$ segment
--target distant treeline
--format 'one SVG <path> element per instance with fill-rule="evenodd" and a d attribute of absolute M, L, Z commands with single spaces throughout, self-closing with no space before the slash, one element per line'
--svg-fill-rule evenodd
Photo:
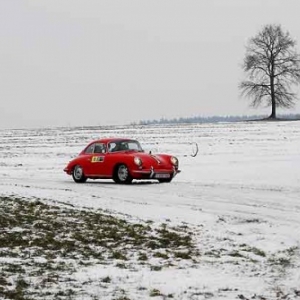
<path fill-rule="evenodd" d="M 250 116 L 244 115 L 246 116 L 215 116 L 203 117 L 199 116 L 193 117 L 185 117 L 168 119 L 166 118 L 162 118 L 158 120 L 144 120 L 138 121 L 138 125 L 148 125 L 157 124 L 190 123 L 205 123 L 228 122 L 236 122 L 262 120 L 267 118 L 269 116 L 265 115 L 254 115 Z M 300 114 L 294 114 L 282 115 L 278 114 L 277 119 L 288 120 L 300 120 Z M 133 124 L 137 124 L 137 123 L 133 123 Z"/>

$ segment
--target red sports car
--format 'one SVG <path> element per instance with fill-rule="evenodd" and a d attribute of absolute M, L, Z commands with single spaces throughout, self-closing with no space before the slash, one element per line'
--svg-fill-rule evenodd
<path fill-rule="evenodd" d="M 153 154 L 145 152 L 138 141 L 132 139 L 116 138 L 107 138 L 94 141 L 87 145 L 78 157 L 69 162 L 64 170 L 67 174 L 72 175 L 75 182 L 82 183 L 89 179 L 112 179 L 117 183 L 131 183 L 133 179 L 141 180 L 144 179 L 155 179 L 161 182 L 169 182 L 180 172 L 178 159 L 174 156 L 166 154 Z"/>

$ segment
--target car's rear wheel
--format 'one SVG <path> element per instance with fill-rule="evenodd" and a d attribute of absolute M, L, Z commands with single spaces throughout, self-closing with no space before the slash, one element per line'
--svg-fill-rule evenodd
<path fill-rule="evenodd" d="M 72 174 L 73 180 L 77 183 L 82 183 L 86 182 L 87 178 L 84 174 L 83 168 L 79 165 L 76 165 L 73 170 Z"/>
<path fill-rule="evenodd" d="M 133 179 L 132 178 L 129 171 L 128 167 L 124 164 L 119 164 L 121 165 L 116 166 L 113 177 L 113 180 L 117 183 L 123 184 L 127 184 L 131 183 Z"/>

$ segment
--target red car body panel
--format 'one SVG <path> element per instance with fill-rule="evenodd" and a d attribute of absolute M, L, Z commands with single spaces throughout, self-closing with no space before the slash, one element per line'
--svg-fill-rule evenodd
<path fill-rule="evenodd" d="M 178 160 L 174 156 L 167 154 L 156 154 L 146 153 L 141 147 L 138 141 L 132 139 L 116 138 L 107 138 L 93 141 L 86 146 L 76 158 L 70 161 L 64 170 L 67 174 L 72 175 L 74 171 L 75 166 L 80 166 L 86 178 L 97 179 L 102 179 L 109 178 L 114 179 L 116 168 L 120 165 L 125 165 L 128 169 L 131 179 L 151 179 L 170 178 L 170 182 L 179 171 L 178 167 Z M 127 145 L 128 149 L 114 152 L 109 148 L 114 145 Z M 96 153 L 96 147 L 102 147 L 101 153 Z M 136 161 L 141 162 L 140 166 Z"/>

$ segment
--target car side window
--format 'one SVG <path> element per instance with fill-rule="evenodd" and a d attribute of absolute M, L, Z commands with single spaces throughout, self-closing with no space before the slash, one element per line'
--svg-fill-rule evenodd
<path fill-rule="evenodd" d="M 111 142 L 110 144 L 109 142 L 109 152 L 113 152 L 116 151 L 117 145 L 115 142 Z"/>
<path fill-rule="evenodd" d="M 109 150 L 110 152 L 114 152 L 128 150 L 128 147 L 127 142 L 113 142 L 109 144 Z"/>
<path fill-rule="evenodd" d="M 95 144 L 92 144 L 89 146 L 88 147 L 85 151 L 86 154 L 94 153 L 94 150 Z"/>
<path fill-rule="evenodd" d="M 94 153 L 105 153 L 106 151 L 106 149 L 105 144 L 101 143 L 96 143 L 94 149 Z"/>

